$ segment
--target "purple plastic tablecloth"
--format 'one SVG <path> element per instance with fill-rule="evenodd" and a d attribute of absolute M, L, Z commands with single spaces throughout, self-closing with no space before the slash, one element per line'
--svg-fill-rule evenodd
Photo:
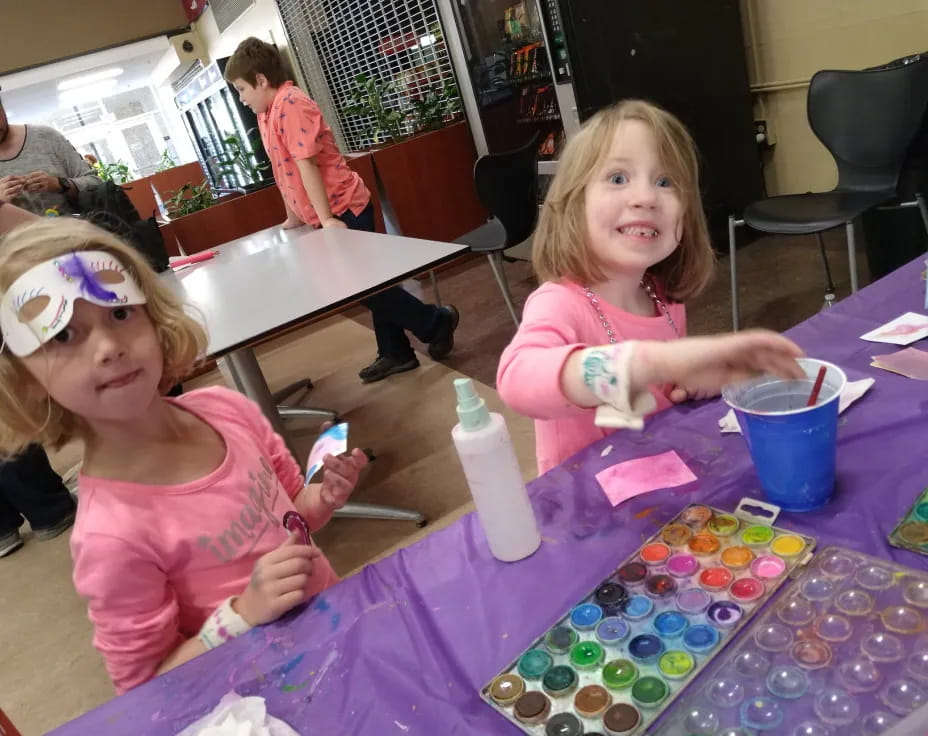
<path fill-rule="evenodd" d="M 497 562 L 489 552 L 477 519 L 471 515 L 355 575 L 276 623 L 255 630 L 55 730 L 55 735 L 173 734 L 211 710 L 227 691 L 265 696 L 269 712 L 291 724 L 300 734 L 519 734 L 518 730 L 480 700 L 478 690 L 687 502 L 698 501 L 732 509 L 744 495 L 759 497 L 758 483 L 742 436 L 720 434 L 717 422 L 727 408 L 715 401 L 666 411 L 650 420 L 643 432 L 622 432 L 593 445 L 532 483 L 530 490 L 545 542 L 531 558 L 511 565 Z M 877 379 L 871 391 L 842 415 L 839 432 L 837 491 L 833 502 L 817 513 L 782 515 L 778 523 L 818 538 L 820 544 L 840 544 L 926 570 L 928 558 L 887 546 L 886 536 L 928 480 L 926 461 L 928 384 L 869 367 L 870 356 L 889 347 L 859 340 L 860 335 L 906 311 L 923 311 L 924 284 L 919 259 L 829 310 L 818 314 L 788 333 L 813 356 L 835 362 L 856 378 L 869 374 Z M 612 508 L 594 478 L 598 471 L 621 460 L 657 454 L 674 448 L 699 478 L 686 486 L 649 493 Z"/>

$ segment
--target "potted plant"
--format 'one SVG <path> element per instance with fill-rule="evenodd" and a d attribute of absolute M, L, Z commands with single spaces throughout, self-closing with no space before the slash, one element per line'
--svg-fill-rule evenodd
<path fill-rule="evenodd" d="M 456 85 L 450 80 L 446 80 L 443 85 L 435 84 L 428 88 L 424 94 L 410 99 L 413 109 L 413 117 L 416 133 L 438 130 L 457 118 L 461 111 L 460 99 Z"/>
<path fill-rule="evenodd" d="M 343 109 L 346 114 L 366 117 L 366 137 L 375 144 L 371 156 L 377 177 L 403 234 L 414 237 L 449 242 L 485 223 L 488 215 L 476 196 L 473 181 L 473 168 L 477 155 L 469 129 L 463 120 L 457 89 L 453 82 L 434 83 L 417 96 L 399 97 L 392 82 L 358 75 L 349 106 Z"/>
<path fill-rule="evenodd" d="M 265 155 L 260 157 L 256 150 L 263 150 L 252 143 L 251 147 L 247 146 L 237 132 L 225 132 L 222 141 L 224 152 L 213 159 L 217 167 L 218 176 L 236 188 L 244 188 L 246 192 L 267 186 L 273 183 L 273 178 L 266 176 L 271 166 Z M 247 132 L 250 139 L 255 141 L 255 131 L 252 129 Z"/>
<path fill-rule="evenodd" d="M 162 151 L 162 152 L 160 161 L 156 168 L 155 173 L 159 173 L 167 170 L 176 167 L 177 163 L 170 154 L 167 148 Z"/>
<path fill-rule="evenodd" d="M 404 123 L 409 115 L 409 110 L 403 110 L 389 104 L 387 98 L 395 93 L 395 87 L 393 83 L 369 77 L 365 74 L 360 74 L 355 77 L 355 88 L 351 94 L 351 104 L 342 109 L 345 114 L 366 117 L 368 122 L 365 132 L 366 136 L 372 140 L 375 145 L 387 139 L 396 143 L 406 138 Z"/>
<path fill-rule="evenodd" d="M 130 178 L 130 173 L 129 166 L 124 162 L 120 160 L 114 163 L 105 163 L 98 161 L 92 165 L 101 181 L 111 181 L 116 184 L 122 185 L 127 183 Z"/>
<path fill-rule="evenodd" d="M 207 181 L 204 179 L 198 186 L 191 183 L 186 183 L 169 198 L 164 203 L 168 213 L 172 219 L 179 218 L 206 209 L 214 204 L 215 199 Z"/>
<path fill-rule="evenodd" d="M 187 185 L 176 192 L 165 205 L 172 211 L 172 218 L 166 227 L 171 231 L 165 238 L 170 255 L 178 255 L 178 243 L 185 253 L 190 254 L 214 247 L 257 231 L 280 224 L 286 218 L 286 211 L 278 189 L 272 186 L 263 188 L 245 195 L 237 194 L 227 197 L 215 198 L 204 180 L 200 185 Z"/>

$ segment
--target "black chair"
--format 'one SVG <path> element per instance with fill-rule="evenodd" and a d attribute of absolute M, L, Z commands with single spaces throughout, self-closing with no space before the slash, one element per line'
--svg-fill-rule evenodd
<path fill-rule="evenodd" d="M 753 203 L 746 208 L 741 219 L 729 216 L 729 229 L 733 328 L 737 330 L 739 325 L 735 228 L 745 224 L 758 231 L 789 235 L 816 234 L 828 281 L 826 301 L 833 297 L 834 288 L 821 233 L 844 224 L 846 231 L 852 291 L 857 291 L 854 222 L 861 214 L 894 198 L 900 172 L 910 145 L 919 129 L 928 101 L 928 58 L 913 63 L 886 69 L 856 71 L 826 70 L 817 72 L 811 80 L 807 100 L 807 111 L 810 128 L 834 157 L 840 178 L 836 188 L 828 192 L 777 196 Z"/>
<path fill-rule="evenodd" d="M 924 228 L 928 233 L 928 205 L 925 194 L 928 190 L 928 109 L 926 109 L 918 130 L 908 150 L 900 172 L 897 188 L 897 199 L 887 204 L 881 205 L 878 209 L 899 209 L 918 208 Z M 873 69 L 888 69 L 925 61 L 928 57 L 928 51 L 900 58 Z"/>
<path fill-rule="evenodd" d="M 469 246 L 472 252 L 486 254 L 511 315 L 518 328 L 519 320 L 503 269 L 503 251 L 524 241 L 533 233 L 538 217 L 537 183 L 538 179 L 538 145 L 540 134 L 536 133 L 528 143 L 513 151 L 481 156 L 474 165 L 474 180 L 477 196 L 493 217 L 489 222 L 455 241 Z"/>

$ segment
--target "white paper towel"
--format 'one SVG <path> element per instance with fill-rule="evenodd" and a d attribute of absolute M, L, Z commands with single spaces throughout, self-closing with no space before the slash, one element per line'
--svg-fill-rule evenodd
<path fill-rule="evenodd" d="M 267 714 L 265 699 L 258 696 L 242 697 L 233 691 L 225 695 L 211 713 L 185 728 L 176 736 L 300 736 L 297 732 L 284 722 Z"/>

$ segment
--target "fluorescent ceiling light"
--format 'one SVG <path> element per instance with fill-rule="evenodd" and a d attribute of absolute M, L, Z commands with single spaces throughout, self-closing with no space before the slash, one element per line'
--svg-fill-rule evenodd
<path fill-rule="evenodd" d="M 419 38 L 419 45 L 421 48 L 425 48 L 434 44 L 436 40 L 436 36 L 433 34 L 429 34 Z"/>
<path fill-rule="evenodd" d="M 123 74 L 123 69 L 119 67 L 112 67 L 112 68 L 101 70 L 77 77 L 71 78 L 58 83 L 57 88 L 60 91 L 65 91 L 89 85 L 105 80 L 110 80 Z"/>
<path fill-rule="evenodd" d="M 115 79 L 105 79 L 95 83 L 86 85 L 59 93 L 58 97 L 60 102 L 64 104 L 71 104 L 80 101 L 94 101 L 106 96 L 119 82 Z"/>

